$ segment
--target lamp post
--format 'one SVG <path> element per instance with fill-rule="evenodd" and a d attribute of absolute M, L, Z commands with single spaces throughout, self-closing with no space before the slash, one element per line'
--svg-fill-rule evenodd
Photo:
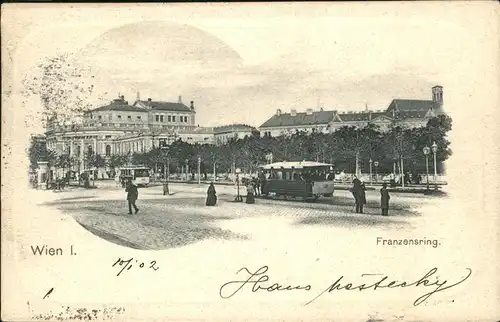
<path fill-rule="evenodd" d="M 199 155 L 197 160 L 198 160 L 197 168 L 198 174 L 198 184 L 202 183 L 201 182 L 201 158 Z"/>
<path fill-rule="evenodd" d="M 239 175 L 241 171 L 240 168 L 236 168 L 235 171 L 236 175 L 237 187 L 237 196 L 235 200 L 236 202 L 240 202 L 244 201 L 241 199 L 243 199 L 240 194 L 239 183 Z"/>
<path fill-rule="evenodd" d="M 434 178 L 435 188 L 437 191 L 437 167 L 436 156 L 438 147 L 437 146 L 435 142 L 433 142 L 433 145 L 431 147 L 433 152 L 434 160 Z"/>
<path fill-rule="evenodd" d="M 213 156 L 213 180 L 215 183 L 216 179 L 216 165 L 215 156 Z"/>
<path fill-rule="evenodd" d="M 423 152 L 425 156 L 426 160 L 426 174 L 427 190 L 429 190 L 429 177 L 428 160 L 428 156 L 430 153 L 430 148 L 426 146 L 423 148 Z"/>
<path fill-rule="evenodd" d="M 375 168 L 375 182 L 378 182 L 378 168 L 379 162 L 377 161 L 374 162 Z"/>
<path fill-rule="evenodd" d="M 168 182 L 169 176 L 169 147 L 164 141 L 163 143 L 165 144 L 160 144 L 161 150 L 164 151 L 166 159 L 166 163 L 164 165 L 164 173 L 165 181 L 163 185 L 163 195 L 170 195 L 169 190 Z"/>
<path fill-rule="evenodd" d="M 372 177 L 373 179 L 372 170 L 372 164 L 373 162 L 371 158 L 369 159 L 370 175 L 370 184 L 372 184 Z"/>

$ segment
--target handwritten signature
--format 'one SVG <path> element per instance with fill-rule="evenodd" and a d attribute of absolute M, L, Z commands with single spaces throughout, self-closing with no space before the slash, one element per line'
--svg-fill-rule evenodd
<path fill-rule="evenodd" d="M 432 268 L 420 278 L 410 282 L 404 281 L 391 280 L 388 275 L 380 274 L 362 274 L 361 277 L 372 277 L 371 281 L 362 283 L 344 282 L 344 276 L 340 276 L 338 279 L 316 296 L 303 305 L 307 305 L 315 301 L 323 294 L 341 290 L 348 291 L 358 290 L 358 291 L 383 289 L 386 288 L 427 287 L 435 287 L 432 291 L 425 293 L 414 301 L 413 305 L 417 306 L 423 303 L 433 295 L 456 286 L 464 282 L 471 276 L 472 272 L 471 268 L 465 268 L 468 272 L 467 276 L 456 282 L 449 283 L 447 280 L 440 280 L 436 275 L 438 268 Z M 268 284 L 264 284 L 269 281 L 269 276 L 266 274 L 268 270 L 268 266 L 263 266 L 254 272 L 251 272 L 248 268 L 244 267 L 237 271 L 237 275 L 244 270 L 248 276 L 240 280 L 230 281 L 222 285 L 219 291 L 220 297 L 226 299 L 230 298 L 240 291 L 246 285 L 251 285 L 252 292 L 265 291 L 271 292 L 276 291 L 312 291 L 312 285 L 282 285 L 278 283 Z"/>
<path fill-rule="evenodd" d="M 131 258 L 127 260 L 122 260 L 121 258 L 117 258 L 119 259 L 111 266 L 114 267 L 117 265 L 123 268 L 118 272 L 117 276 L 118 276 L 125 270 L 130 270 L 133 266 L 133 262 L 140 268 L 144 268 L 146 263 L 142 262 L 140 262 L 136 258 L 135 263 L 133 258 Z M 154 270 L 155 271 L 159 269 L 160 268 L 156 265 L 156 261 L 151 261 L 149 264 L 149 268 Z"/>

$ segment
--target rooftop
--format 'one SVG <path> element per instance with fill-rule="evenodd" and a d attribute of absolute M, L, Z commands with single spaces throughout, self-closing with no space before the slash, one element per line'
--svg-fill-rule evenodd
<path fill-rule="evenodd" d="M 113 100 L 110 104 L 96 108 L 85 113 L 99 112 L 102 111 L 122 111 L 141 112 L 146 112 L 148 111 L 142 108 L 129 105 L 127 101 L 124 100 L 123 96 L 121 97 Z"/>
<path fill-rule="evenodd" d="M 171 102 L 143 100 L 137 100 L 134 104 L 134 106 L 140 105 L 149 107 L 154 110 L 174 111 L 187 112 L 192 112 L 191 108 L 180 102 Z"/>
<path fill-rule="evenodd" d="M 401 112 L 408 111 L 422 111 L 426 112 L 432 108 L 437 108 L 435 102 L 431 100 L 424 100 L 404 99 L 394 99 L 388 107 L 388 112 L 393 108 L 395 108 Z"/>
<path fill-rule="evenodd" d="M 327 166 L 334 166 L 331 164 L 323 163 L 311 161 L 301 161 L 289 162 L 283 161 L 285 162 L 278 162 L 261 166 L 262 169 L 278 169 L 282 168 L 289 169 L 294 168 L 299 169 L 308 167 Z"/>
<path fill-rule="evenodd" d="M 283 113 L 274 115 L 264 123 L 260 127 L 269 127 L 290 126 L 294 126 L 323 124 L 327 124 L 333 120 L 334 115 L 333 111 L 316 111 L 309 113 L 303 112 L 299 112 L 294 115 L 290 113 Z"/>
<path fill-rule="evenodd" d="M 213 129 L 214 133 L 222 133 L 236 131 L 240 130 L 241 131 L 251 131 L 255 129 L 256 128 L 249 125 L 243 124 L 229 124 L 231 125 L 227 125 L 215 127 Z"/>

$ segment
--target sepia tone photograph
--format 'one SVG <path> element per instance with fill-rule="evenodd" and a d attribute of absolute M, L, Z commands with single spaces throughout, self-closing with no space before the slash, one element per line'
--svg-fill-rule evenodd
<path fill-rule="evenodd" d="M 498 217 L 493 215 L 498 156 L 493 109 L 498 107 L 498 12 L 492 3 L 373 3 L 366 5 L 359 3 L 321 4 L 294 3 L 212 4 L 4 5 L 2 16 L 2 155 L 2 280 L 9 279 L 8 288 L 2 286 L 2 320 L 110 320 L 114 321 L 187 320 L 236 320 L 459 321 L 463 318 L 485 321 L 499 317 L 498 288 Z"/>

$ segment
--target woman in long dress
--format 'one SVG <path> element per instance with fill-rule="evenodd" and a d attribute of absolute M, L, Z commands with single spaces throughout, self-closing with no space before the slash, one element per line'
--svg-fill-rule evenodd
<path fill-rule="evenodd" d="M 247 186 L 247 192 L 246 203 L 249 204 L 254 204 L 255 202 L 255 190 L 252 183 L 249 183 Z"/>
<path fill-rule="evenodd" d="M 206 206 L 215 206 L 217 201 L 216 191 L 213 183 L 214 182 L 210 183 L 207 193 Z"/>
<path fill-rule="evenodd" d="M 387 184 L 385 183 L 384 182 L 383 186 L 380 191 L 381 197 L 381 203 L 382 215 L 387 216 L 388 216 L 389 203 L 390 197 L 389 192 L 387 189 Z"/>

